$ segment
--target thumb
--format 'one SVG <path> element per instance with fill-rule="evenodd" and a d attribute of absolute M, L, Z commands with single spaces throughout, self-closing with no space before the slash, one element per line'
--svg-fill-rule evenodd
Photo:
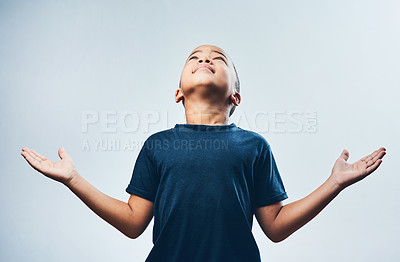
<path fill-rule="evenodd" d="M 58 151 L 58 156 L 59 154 L 60 159 L 64 159 L 64 158 L 68 157 L 68 155 L 64 147 L 60 147 Z"/>
<path fill-rule="evenodd" d="M 345 149 L 344 149 L 341 154 L 340 157 L 341 158 L 343 158 L 346 162 L 349 158 L 349 152 Z"/>

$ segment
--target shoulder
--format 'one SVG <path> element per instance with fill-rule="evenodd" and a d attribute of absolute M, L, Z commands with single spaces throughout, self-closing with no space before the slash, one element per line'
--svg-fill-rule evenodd
<path fill-rule="evenodd" d="M 142 145 L 142 150 L 151 151 L 153 151 L 159 148 L 164 148 L 166 143 L 170 143 L 169 142 L 172 138 L 173 129 L 171 127 L 170 129 L 162 130 L 154 133 L 147 137 Z"/>
<path fill-rule="evenodd" d="M 163 139 L 170 137 L 173 132 L 173 128 L 169 128 L 169 129 L 162 130 L 154 133 L 149 136 L 146 140 L 147 141 L 152 141 L 156 140 Z"/>
<path fill-rule="evenodd" d="M 256 132 L 238 127 L 238 133 L 239 133 L 241 137 L 250 141 L 257 144 L 259 146 L 264 150 L 266 149 L 270 149 L 270 145 L 266 138 L 262 135 Z"/>

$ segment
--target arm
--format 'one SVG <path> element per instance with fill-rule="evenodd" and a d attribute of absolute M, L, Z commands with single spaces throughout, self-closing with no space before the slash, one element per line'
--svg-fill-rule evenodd
<path fill-rule="evenodd" d="M 153 202 L 150 201 L 135 195 L 132 195 L 127 203 L 111 197 L 103 193 L 97 189 L 77 173 L 71 181 L 66 186 L 94 212 L 103 219 L 128 237 L 133 239 L 139 237 L 147 227 L 153 216 Z"/>
<path fill-rule="evenodd" d="M 283 206 L 282 201 L 273 204 L 256 209 L 256 218 L 265 234 L 274 242 L 279 242 L 285 239 L 307 223 L 319 213 L 344 189 L 354 183 L 361 180 L 373 172 L 379 167 L 386 152 L 385 148 L 380 148 L 369 155 L 352 164 L 347 162 L 349 155 L 348 151 L 344 150 L 341 155 L 337 160 L 332 170 L 331 176 L 319 187 L 309 195 L 297 201 L 284 205 Z"/>
<path fill-rule="evenodd" d="M 58 152 L 61 159 L 59 162 L 54 162 L 43 156 L 31 149 L 24 147 L 21 154 L 34 169 L 48 177 L 64 184 L 94 212 L 129 238 L 136 238 L 142 234 L 150 222 L 153 216 L 153 202 L 132 194 L 127 204 L 126 203 L 111 197 L 101 192 L 83 178 L 76 170 L 72 160 L 63 147 L 60 148 Z"/>

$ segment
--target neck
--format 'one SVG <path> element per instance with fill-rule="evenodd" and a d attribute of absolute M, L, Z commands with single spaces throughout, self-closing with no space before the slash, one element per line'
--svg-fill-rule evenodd
<path fill-rule="evenodd" d="M 224 106 L 220 106 L 212 105 L 202 103 L 192 104 L 185 104 L 185 108 L 186 122 L 187 124 L 202 125 L 227 125 L 229 118 L 229 109 Z"/>

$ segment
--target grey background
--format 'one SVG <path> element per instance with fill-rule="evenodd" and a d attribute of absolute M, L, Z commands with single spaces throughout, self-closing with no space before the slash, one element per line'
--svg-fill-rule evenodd
<path fill-rule="evenodd" d="M 202 44 L 212 44 L 222 47 L 232 58 L 238 71 L 242 87 L 242 102 L 230 120 L 241 127 L 262 133 L 271 145 L 289 197 L 285 204 L 295 201 L 309 194 L 326 180 L 336 159 L 345 147 L 350 153 L 350 163 L 382 146 L 387 147 L 387 155 L 378 171 L 344 191 L 314 219 L 283 242 L 275 244 L 264 235 L 254 218 L 253 231 L 264 261 L 398 261 L 399 215 L 398 194 L 399 124 L 399 88 L 400 4 L 396 1 L 267 1 L 244 3 L 240 1 L 190 1 L 0 1 L 0 122 L 1 142 L 0 205 L 0 261 L 144 261 L 151 248 L 152 222 L 142 236 L 135 240 L 128 239 L 93 213 L 65 187 L 39 174 L 28 165 L 20 154 L 22 146 L 27 146 L 54 160 L 58 160 L 57 149 L 64 146 L 85 178 L 103 192 L 125 202 L 130 196 L 125 192 L 139 148 L 128 150 L 92 147 L 95 141 L 128 141 L 140 143 L 153 133 L 185 122 L 182 104 L 175 104 L 173 97 L 186 58 L 195 47 Z M 317 112 L 315 132 L 304 132 L 304 119 L 294 127 L 287 118 L 293 111 L 304 117 L 307 112 Z M 115 120 L 127 110 L 138 113 L 139 128 L 132 133 L 117 127 L 125 122 Z M 81 115 L 88 111 L 93 112 L 101 117 L 84 132 L 85 120 Z M 108 110 L 117 114 L 110 118 L 113 130 L 104 129 L 107 120 L 101 118 Z M 281 125 L 280 129 L 261 130 L 260 125 Z M 271 118 L 274 112 L 281 112 L 282 123 Z M 125 126 L 134 125 L 135 117 L 127 117 Z M 254 120 L 259 112 L 268 118 Z M 91 146 L 89 150 L 82 148 L 86 140 Z"/>

